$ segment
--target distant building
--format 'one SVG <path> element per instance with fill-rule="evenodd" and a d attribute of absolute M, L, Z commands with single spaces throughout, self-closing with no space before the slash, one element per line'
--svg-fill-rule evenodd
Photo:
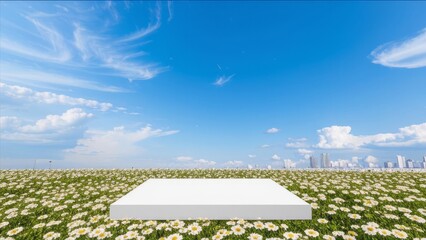
<path fill-rule="evenodd" d="M 314 156 L 310 156 L 310 167 L 313 168 L 318 168 L 318 164 L 316 158 Z"/>
<path fill-rule="evenodd" d="M 398 168 L 402 168 L 401 169 L 405 167 L 406 165 L 405 157 L 400 155 L 397 155 L 397 164 Z"/>
<path fill-rule="evenodd" d="M 426 162 L 426 155 L 424 156 L 423 157 L 423 162 Z"/>
<path fill-rule="evenodd" d="M 410 159 L 409 158 L 406 162 L 407 169 L 408 168 L 414 168 L 414 161 Z"/>
<path fill-rule="evenodd" d="M 384 167 L 387 168 L 393 168 L 393 163 L 390 161 L 388 161 L 384 163 Z"/>
<path fill-rule="evenodd" d="M 328 153 L 322 153 L 321 156 L 321 168 L 327 168 L 331 167 L 330 162 L 329 156 Z"/>
<path fill-rule="evenodd" d="M 426 161 L 424 161 L 421 163 L 421 167 L 425 169 L 426 169 Z"/>
<path fill-rule="evenodd" d="M 271 165 L 268 165 L 267 168 L 269 170 L 273 169 L 272 168 Z"/>

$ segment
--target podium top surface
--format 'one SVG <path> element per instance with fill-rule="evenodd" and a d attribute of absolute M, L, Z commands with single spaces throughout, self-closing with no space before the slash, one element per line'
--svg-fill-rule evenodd
<path fill-rule="evenodd" d="M 149 179 L 127 194 L 112 204 L 114 205 L 310 205 L 271 179 Z"/>

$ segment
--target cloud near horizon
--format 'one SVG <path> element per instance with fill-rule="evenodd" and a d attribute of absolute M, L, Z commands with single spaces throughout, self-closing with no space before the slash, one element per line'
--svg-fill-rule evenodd
<path fill-rule="evenodd" d="M 426 145 L 426 123 L 421 123 L 421 124 L 406 126 L 408 127 L 399 128 L 399 131 L 395 133 L 382 133 L 371 135 L 354 135 L 351 133 L 352 129 L 350 126 L 332 126 L 323 128 L 317 131 L 319 138 L 319 142 L 314 147 L 325 149 L 355 149 L 367 146 L 394 147 L 405 147 L 417 145 Z"/>
<path fill-rule="evenodd" d="M 65 154 L 65 160 L 79 162 L 89 161 L 94 162 L 109 162 L 118 161 L 124 159 L 133 159 L 140 158 L 145 150 L 138 144 L 148 138 L 167 136 L 178 133 L 180 131 L 174 130 L 167 131 L 160 129 L 153 129 L 150 124 L 135 131 L 129 131 L 125 130 L 124 126 L 120 126 L 107 131 L 99 130 L 90 130 L 86 131 L 85 136 L 77 141 L 76 147 L 64 150 Z"/>

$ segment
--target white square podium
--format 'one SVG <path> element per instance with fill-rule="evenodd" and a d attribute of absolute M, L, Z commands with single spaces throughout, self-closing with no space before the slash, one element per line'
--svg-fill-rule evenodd
<path fill-rule="evenodd" d="M 260 219 L 295 220 L 311 219 L 312 215 L 310 205 L 271 179 L 150 179 L 145 182 L 115 202 L 110 207 L 110 219 L 171 220 L 178 219 L 182 220 L 204 218 L 215 220 L 228 220 L 232 218 L 240 218 L 248 220 Z"/>

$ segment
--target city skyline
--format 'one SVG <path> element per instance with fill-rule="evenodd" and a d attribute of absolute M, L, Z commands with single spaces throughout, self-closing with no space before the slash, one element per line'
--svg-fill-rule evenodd
<path fill-rule="evenodd" d="M 357 164 L 370 167 L 382 167 L 390 160 L 398 168 L 397 154 L 418 163 L 426 154 L 426 50 L 425 2 L 246 2 L 130 2 L 124 1 L 88 2 L 15 2 L 1 1 L 0 9 L 0 168 L 214 168 L 269 166 L 273 168 L 309 168 L 315 160 L 318 167 L 343 167 Z"/>

